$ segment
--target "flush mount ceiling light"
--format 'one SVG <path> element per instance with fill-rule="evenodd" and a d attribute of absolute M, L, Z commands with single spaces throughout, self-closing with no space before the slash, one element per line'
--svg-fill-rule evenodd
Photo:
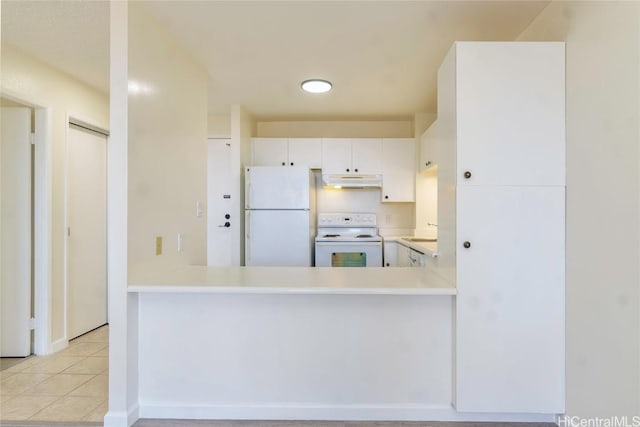
<path fill-rule="evenodd" d="M 309 79 L 311 80 L 306 80 L 301 83 L 301 86 L 304 91 L 311 93 L 323 93 L 327 92 L 331 90 L 332 86 L 331 82 L 325 80 L 315 79 Z"/>

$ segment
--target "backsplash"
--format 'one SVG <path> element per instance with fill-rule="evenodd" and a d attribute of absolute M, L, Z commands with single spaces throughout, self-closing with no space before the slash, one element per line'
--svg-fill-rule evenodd
<path fill-rule="evenodd" d="M 415 227 L 415 203 L 381 203 L 381 188 L 365 188 L 359 189 L 353 188 L 343 189 L 323 188 L 321 174 L 316 172 L 317 206 L 317 212 L 367 212 L 376 213 L 380 233 L 384 235 L 403 235 L 412 234 Z"/>

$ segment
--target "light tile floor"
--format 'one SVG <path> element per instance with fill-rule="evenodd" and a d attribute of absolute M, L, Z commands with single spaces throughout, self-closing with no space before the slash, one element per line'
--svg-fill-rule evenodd
<path fill-rule="evenodd" d="M 79 421 L 92 422 L 101 422 L 107 410 L 108 386 L 108 326 L 104 326 L 72 340 L 67 348 L 50 356 L 30 357 L 0 372 L 0 424 L 4 421 L 20 421 L 75 422 Z"/>

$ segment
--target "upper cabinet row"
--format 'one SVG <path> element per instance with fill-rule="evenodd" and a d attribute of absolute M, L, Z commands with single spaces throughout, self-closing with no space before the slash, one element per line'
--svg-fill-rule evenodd
<path fill-rule="evenodd" d="M 313 169 L 322 169 L 323 174 L 335 174 L 382 175 L 382 202 L 415 202 L 415 140 L 411 138 L 252 138 L 252 165 L 257 166 L 306 166 Z"/>

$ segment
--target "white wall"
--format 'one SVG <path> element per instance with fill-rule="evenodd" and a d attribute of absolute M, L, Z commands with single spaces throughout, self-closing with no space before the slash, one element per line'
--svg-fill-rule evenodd
<path fill-rule="evenodd" d="M 331 137 L 354 138 L 395 138 L 414 137 L 414 132 L 412 120 L 400 120 L 396 121 L 288 121 L 258 122 L 255 137 Z"/>
<path fill-rule="evenodd" d="M 129 11 L 129 84 L 136 82 L 143 90 L 137 92 L 130 90 L 128 102 L 129 178 L 128 256 L 130 270 L 170 264 L 206 264 L 206 214 L 196 218 L 196 202 L 206 203 L 207 74 L 171 37 L 165 29 L 146 11 L 143 3 L 131 1 Z M 160 256 L 155 255 L 155 236 L 163 236 L 163 250 Z M 178 253 L 178 232 L 183 235 L 183 251 Z"/>
<path fill-rule="evenodd" d="M 416 177 L 415 229 L 415 234 L 419 236 L 433 238 L 437 237 L 437 227 L 427 225 L 428 223 L 437 224 L 437 172 L 433 168 L 422 173 L 418 173 Z M 417 113 L 414 118 L 414 130 L 416 141 L 416 170 L 420 171 L 420 137 L 424 132 L 437 118 L 437 114 L 423 113 Z"/>
<path fill-rule="evenodd" d="M 566 40 L 567 142 L 567 240 L 566 281 L 567 321 L 566 372 L 567 376 L 566 409 L 568 415 L 587 417 L 631 416 L 640 414 L 640 397 L 639 262 L 639 149 L 640 2 L 565 2 L 553 1 L 520 36 L 519 40 Z"/>
<path fill-rule="evenodd" d="M 51 342 L 65 343 L 66 339 L 64 303 L 65 299 L 64 284 L 65 202 L 64 196 L 65 182 L 65 146 L 68 115 L 72 115 L 104 129 L 109 129 L 109 100 L 108 95 L 75 79 L 70 76 L 39 61 L 6 44 L 2 44 L 1 61 L 1 78 L 2 92 L 32 104 L 51 108 L 52 168 L 53 185 L 52 190 L 53 231 L 51 252 L 52 256 L 51 309 Z"/>
<path fill-rule="evenodd" d="M 225 138 L 230 138 L 231 134 L 231 114 L 208 114 L 208 136 L 212 137 Z"/>
<path fill-rule="evenodd" d="M 250 164 L 251 154 L 251 137 L 255 132 L 255 122 L 252 115 L 239 105 L 231 105 L 231 121 L 232 169 L 233 173 L 232 180 L 237 187 L 235 194 L 239 195 L 237 202 L 234 205 L 234 212 L 232 212 L 232 217 L 239 218 L 243 218 L 243 220 L 239 221 L 240 226 L 237 231 L 236 237 L 233 240 L 233 252 L 232 260 L 234 265 L 244 265 L 244 214 L 244 167 Z"/>

